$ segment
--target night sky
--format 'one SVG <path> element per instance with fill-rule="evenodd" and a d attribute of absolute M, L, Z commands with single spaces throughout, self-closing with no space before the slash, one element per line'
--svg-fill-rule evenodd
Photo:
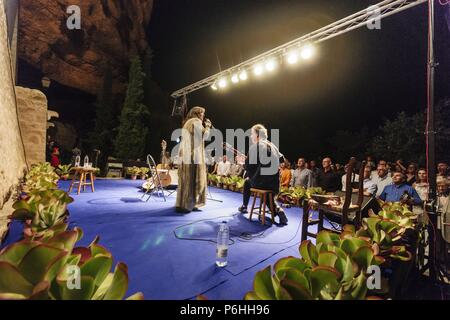
<path fill-rule="evenodd" d="M 258 122 L 281 130 L 281 149 L 292 161 L 300 155 L 312 157 L 333 153 L 333 147 L 326 142 L 337 130 L 359 131 L 364 126 L 374 131 L 386 118 L 393 118 L 400 110 L 411 114 L 426 109 L 427 13 L 427 6 L 424 4 L 382 20 L 382 30 L 359 29 L 320 44 L 317 56 L 312 63 L 294 68 L 280 67 L 275 75 L 268 75 L 262 80 L 250 79 L 244 84 L 220 93 L 206 88 L 189 95 L 189 106 L 205 105 L 209 117 L 217 128 L 247 128 Z M 154 51 L 153 77 L 165 91 L 171 92 L 218 72 L 220 66 L 224 69 L 363 9 L 380 1 L 280 0 L 156 0 L 151 24 L 148 32 L 150 44 Z M 440 64 L 436 81 L 436 91 L 437 99 L 450 95 L 450 33 L 444 15 L 444 6 L 437 9 L 436 54 Z"/>

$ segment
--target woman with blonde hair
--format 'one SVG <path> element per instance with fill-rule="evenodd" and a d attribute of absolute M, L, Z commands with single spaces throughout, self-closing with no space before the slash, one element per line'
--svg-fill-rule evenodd
<path fill-rule="evenodd" d="M 178 180 L 179 178 L 176 206 L 177 212 L 186 213 L 197 210 L 206 204 L 207 176 L 204 141 L 208 137 L 211 126 L 211 122 L 207 119 L 205 121 L 205 109 L 201 107 L 194 107 L 189 112 L 183 124 L 181 139 L 178 156 L 180 161 L 178 172 Z"/>

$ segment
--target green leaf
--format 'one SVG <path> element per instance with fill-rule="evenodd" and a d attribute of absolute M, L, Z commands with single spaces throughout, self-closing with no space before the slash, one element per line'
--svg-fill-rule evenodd
<path fill-rule="evenodd" d="M 56 276 L 56 271 L 51 267 L 58 266 L 60 261 L 66 256 L 68 255 L 68 252 L 55 248 L 44 245 L 40 245 L 31 249 L 23 258 L 18 268 L 22 275 L 32 284 L 36 284 L 44 280 L 53 280 L 48 278 L 48 274 L 53 277 L 53 272 L 55 272 L 54 276 Z"/>
<path fill-rule="evenodd" d="M 0 254 L 0 261 L 5 261 L 17 266 L 23 258 L 30 250 L 32 248 L 38 245 L 36 242 L 33 242 L 24 240 L 12 244 L 4 249 L 3 250 Z"/>
<path fill-rule="evenodd" d="M 332 288 L 338 287 L 338 280 L 341 276 L 337 270 L 333 268 L 323 266 L 319 266 L 314 268 L 311 273 L 310 279 L 310 283 L 311 291 L 313 297 L 318 297 L 320 293 L 326 286 L 330 286 Z"/>
<path fill-rule="evenodd" d="M 143 293 L 141 292 L 137 292 L 139 293 L 136 293 L 126 299 L 127 300 L 143 300 L 145 299 Z"/>
<path fill-rule="evenodd" d="M 254 279 L 253 290 L 261 299 L 262 300 L 275 300 L 275 294 L 272 282 L 272 278 L 271 267 L 269 266 L 264 269 L 260 271 L 256 274 Z"/>
<path fill-rule="evenodd" d="M 313 300 L 313 298 L 307 289 L 300 284 L 288 279 L 285 279 L 281 281 L 281 287 L 285 289 L 290 296 L 291 296 L 293 300 Z"/>
<path fill-rule="evenodd" d="M 17 268 L 9 263 L 4 261 L 0 263 L 0 294 L 16 294 L 27 297 L 32 294 L 33 288 L 35 286 L 25 279 Z"/>
<path fill-rule="evenodd" d="M 359 300 L 363 300 L 366 298 L 367 290 L 367 286 L 365 274 L 362 271 L 355 281 L 351 295 L 354 299 Z"/>
<path fill-rule="evenodd" d="M 367 242 L 358 238 L 353 238 L 347 238 L 343 240 L 342 241 L 341 245 L 341 249 L 349 255 L 351 255 L 357 251 L 360 247 L 367 246 Z"/>
<path fill-rule="evenodd" d="M 315 246 L 308 240 L 304 241 L 303 241 L 299 248 L 300 252 L 301 255 L 304 260 L 312 266 L 316 266 L 317 264 L 318 254 Z"/>
<path fill-rule="evenodd" d="M 97 256 L 90 259 L 81 267 L 81 275 L 85 276 L 89 276 L 93 278 L 96 287 L 100 286 L 107 276 L 111 269 L 113 261 L 111 257 L 101 255 L 97 255 Z"/>
<path fill-rule="evenodd" d="M 61 283 L 61 287 L 62 297 L 63 300 L 90 300 L 94 292 L 95 288 L 94 279 L 88 276 L 81 276 L 80 283 L 80 289 L 69 289 L 66 282 Z"/>
<path fill-rule="evenodd" d="M 327 252 L 323 252 L 319 253 L 318 260 L 318 265 L 321 266 L 325 266 L 334 267 L 338 257 L 336 253 L 329 251 L 325 251 Z"/>
<path fill-rule="evenodd" d="M 104 297 L 104 300 L 122 300 L 125 295 L 128 288 L 128 273 L 127 266 L 122 263 L 118 263 L 118 265 L 116 266 L 111 284 Z"/>
<path fill-rule="evenodd" d="M 259 301 L 257 300 L 262 300 L 262 299 L 258 297 L 258 296 L 255 292 L 251 291 L 252 292 L 249 292 L 245 295 L 244 300 L 254 300 Z"/>
<path fill-rule="evenodd" d="M 352 256 L 352 258 L 358 265 L 362 270 L 367 270 L 368 267 L 373 264 L 372 262 L 374 257 L 374 253 L 370 246 L 366 246 L 359 248 Z"/>
<path fill-rule="evenodd" d="M 330 245 L 339 246 L 340 240 L 340 239 L 339 235 L 328 231 L 322 231 L 317 234 L 316 244 L 321 243 L 328 245 Z"/>
<path fill-rule="evenodd" d="M 309 283 L 308 279 L 304 276 L 304 274 L 297 269 L 291 268 L 283 268 L 285 269 L 280 269 L 278 274 L 277 275 L 281 281 L 282 280 L 285 279 L 290 280 L 297 283 L 301 285 L 307 289 L 309 289 Z"/>
<path fill-rule="evenodd" d="M 274 268 L 275 273 L 277 273 L 279 269 L 288 268 L 293 268 L 297 269 L 302 272 L 307 268 L 311 267 L 310 266 L 299 258 L 291 257 L 287 257 L 279 260 L 275 263 Z"/>

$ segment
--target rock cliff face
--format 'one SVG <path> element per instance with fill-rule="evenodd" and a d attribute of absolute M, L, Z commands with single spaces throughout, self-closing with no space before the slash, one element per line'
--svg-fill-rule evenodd
<path fill-rule="evenodd" d="M 48 77 L 64 85 L 82 90 L 89 93 L 96 94 L 102 83 L 104 64 L 109 64 L 112 70 L 115 83 L 114 87 L 116 92 L 124 88 L 130 56 L 137 53 L 142 54 L 148 47 L 145 30 L 149 23 L 153 6 L 153 0 L 84 0 L 80 1 L 66 0 L 22 0 L 20 9 L 19 42 L 19 57 L 39 69 Z M 81 30 L 68 30 L 67 25 L 67 20 L 71 14 L 66 13 L 68 7 L 77 3 L 81 10 Z"/>

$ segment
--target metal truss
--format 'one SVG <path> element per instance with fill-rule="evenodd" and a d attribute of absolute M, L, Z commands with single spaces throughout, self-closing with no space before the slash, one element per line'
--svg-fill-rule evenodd
<path fill-rule="evenodd" d="M 217 80 L 245 70 L 249 70 L 255 63 L 262 62 L 270 58 L 280 59 L 288 55 L 291 51 L 301 47 L 306 44 L 316 44 L 333 38 L 351 31 L 365 26 L 369 27 L 382 19 L 424 3 L 429 0 L 385 0 L 324 27 L 282 45 L 232 67 L 176 91 L 172 93 L 172 97 L 176 99 L 203 88 L 213 85 Z"/>

